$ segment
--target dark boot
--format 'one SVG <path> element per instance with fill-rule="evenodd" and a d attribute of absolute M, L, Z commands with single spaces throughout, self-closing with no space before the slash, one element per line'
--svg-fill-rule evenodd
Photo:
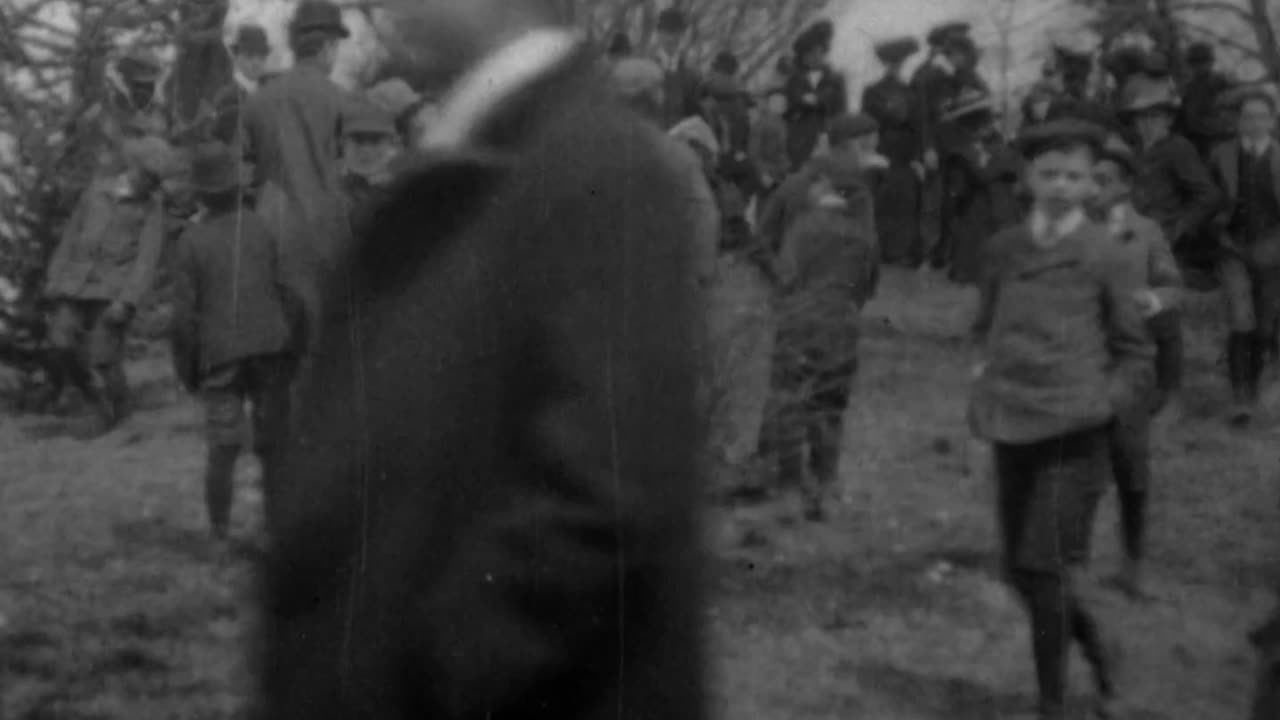
<path fill-rule="evenodd" d="M 240 449 L 235 445 L 213 445 L 208 448 L 207 459 L 204 477 L 204 495 L 207 513 L 213 535 L 219 539 L 225 539 L 228 533 L 234 489 L 234 469 Z"/>

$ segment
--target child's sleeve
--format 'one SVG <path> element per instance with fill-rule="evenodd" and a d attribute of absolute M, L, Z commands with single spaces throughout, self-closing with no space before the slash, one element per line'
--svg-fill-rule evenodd
<path fill-rule="evenodd" d="M 1114 410 L 1121 413 L 1135 406 L 1153 384 L 1155 348 L 1147 331 L 1140 307 L 1134 298 L 1135 287 L 1124 265 L 1124 259 L 1112 247 L 1101 249 L 1100 270 L 1103 299 L 1105 329 L 1111 354 L 1110 393 Z"/>

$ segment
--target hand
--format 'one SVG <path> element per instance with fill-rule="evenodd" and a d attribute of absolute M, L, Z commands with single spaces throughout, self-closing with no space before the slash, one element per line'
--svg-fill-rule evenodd
<path fill-rule="evenodd" d="M 928 171 L 934 171 L 938 169 L 939 164 L 939 160 L 936 150 L 930 149 L 925 151 L 923 158 L 925 167 Z"/>
<path fill-rule="evenodd" d="M 1133 292 L 1133 298 L 1138 305 L 1144 318 L 1150 318 L 1158 314 L 1163 310 L 1163 306 L 1158 296 L 1151 289 L 1140 289 Z"/>
<path fill-rule="evenodd" d="M 132 305 L 126 302 L 117 300 L 112 302 L 103 312 L 103 319 L 114 324 L 124 324 L 130 319 L 133 309 Z"/>

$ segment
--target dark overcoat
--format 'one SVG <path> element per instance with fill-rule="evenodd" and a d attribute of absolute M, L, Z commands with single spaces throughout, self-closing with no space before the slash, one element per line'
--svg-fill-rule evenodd
<path fill-rule="evenodd" d="M 826 132 L 828 124 L 832 119 L 846 112 L 848 107 L 844 76 L 828 67 L 822 67 L 815 83 L 806 70 L 798 69 L 788 78 L 785 86 L 788 153 L 793 168 L 799 168 L 807 162 L 817 145 L 820 136 Z"/>
<path fill-rule="evenodd" d="M 1017 153 L 1004 143 L 971 140 L 950 145 L 943 159 L 944 189 L 943 215 L 951 247 L 950 270 L 952 280 L 963 284 L 976 283 L 981 275 L 983 247 L 987 240 L 998 231 L 1016 224 L 1020 216 L 1020 209 L 1015 196 L 1021 171 L 1021 160 Z"/>
<path fill-rule="evenodd" d="M 921 120 L 917 107 L 918 97 L 907 84 L 898 77 L 889 75 L 867 87 L 862 96 L 862 111 L 876 119 L 880 128 L 879 150 L 890 162 L 876 188 L 876 220 L 883 246 L 883 259 L 887 262 L 919 262 L 923 253 L 920 220 L 922 179 L 912 165 L 921 158 Z"/>
<path fill-rule="evenodd" d="M 322 331 L 315 361 L 301 387 L 298 427 L 280 481 L 267 588 L 264 716 L 274 720 L 539 718 L 700 720 L 704 714 L 698 528 L 700 422 L 696 410 L 696 312 L 690 260 L 695 245 L 674 149 L 658 130 L 617 104 L 583 49 L 510 96 L 474 132 L 475 146 L 407 171 L 347 261 L 341 282 L 331 287 L 340 310 Z"/>

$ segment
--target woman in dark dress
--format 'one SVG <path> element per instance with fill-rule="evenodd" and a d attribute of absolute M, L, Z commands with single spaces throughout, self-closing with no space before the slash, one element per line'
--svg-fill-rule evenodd
<path fill-rule="evenodd" d="M 884 262 L 916 267 L 923 261 L 924 250 L 920 224 L 923 169 L 920 158 L 921 134 L 916 93 L 900 76 L 903 63 L 920 49 L 919 42 L 912 37 L 887 40 L 875 46 L 877 56 L 885 66 L 885 75 L 863 91 L 861 110 L 878 122 L 880 137 L 879 151 L 888 159 L 890 165 L 879 175 L 875 190 L 876 218 Z"/>
<path fill-rule="evenodd" d="M 794 50 L 798 65 L 786 82 L 788 138 L 788 154 L 793 168 L 801 168 L 812 155 L 830 120 L 845 113 L 847 109 L 847 97 L 844 77 L 829 66 L 827 60 L 833 38 L 834 28 L 830 21 L 818 21 L 795 40 Z"/>

